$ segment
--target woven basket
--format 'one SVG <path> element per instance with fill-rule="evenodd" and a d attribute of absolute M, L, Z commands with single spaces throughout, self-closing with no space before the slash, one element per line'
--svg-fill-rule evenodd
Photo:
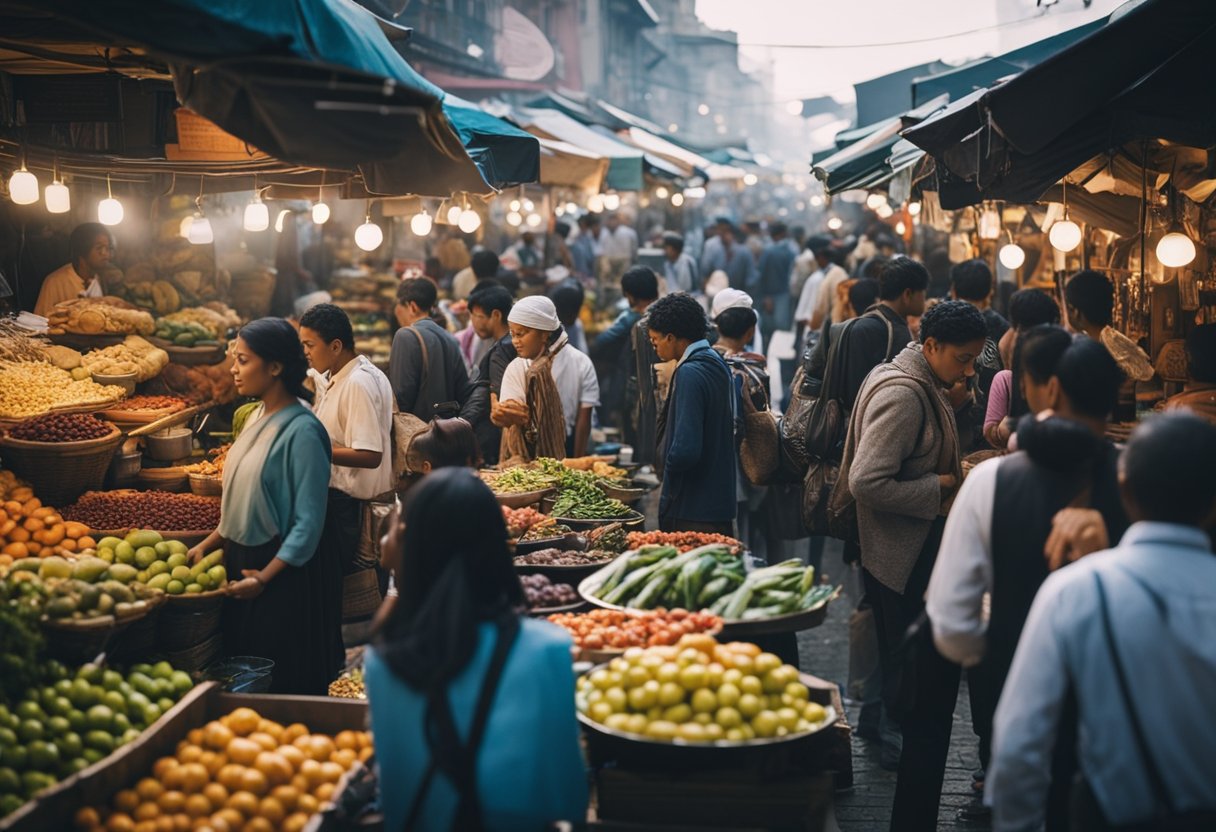
<path fill-rule="evenodd" d="M 6 434 L 0 438 L 0 454 L 3 458 L 5 466 L 30 483 L 43 502 L 49 505 L 65 506 L 71 504 L 84 492 L 102 488 L 107 470 L 124 436 L 118 428 L 114 426 L 106 437 L 78 442 L 56 443 L 34 442 L 16 439 Z"/>
<path fill-rule="evenodd" d="M 203 643 L 220 633 L 222 602 L 221 598 L 214 604 L 195 604 L 187 605 L 170 602 L 165 605 L 160 618 L 158 630 L 158 648 L 163 651 L 184 651 Z"/>
<path fill-rule="evenodd" d="M 145 616 L 136 620 L 121 633 L 121 637 L 113 639 L 108 648 L 108 658 L 119 663 L 142 661 L 156 650 L 161 611 L 166 607 L 161 603 Z"/>
<path fill-rule="evenodd" d="M 196 495 L 201 496 L 209 496 L 218 497 L 222 495 L 223 485 L 222 477 L 190 473 L 188 477 L 191 491 Z"/>
<path fill-rule="evenodd" d="M 174 668 L 191 673 L 202 669 L 213 662 L 222 653 L 222 636 L 219 632 L 204 641 L 191 647 L 175 651 L 164 651 L 164 657 Z"/>
<path fill-rule="evenodd" d="M 367 619 L 374 615 L 382 601 L 376 569 L 365 569 L 345 576 L 343 580 L 343 593 L 342 618 L 343 622 Z"/>

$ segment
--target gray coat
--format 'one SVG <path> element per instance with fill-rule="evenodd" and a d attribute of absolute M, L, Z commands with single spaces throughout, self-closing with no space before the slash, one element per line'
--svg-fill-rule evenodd
<path fill-rule="evenodd" d="M 905 348 L 890 362 L 877 366 L 864 381 L 850 426 L 849 446 L 856 443 L 848 474 L 848 484 L 856 502 L 862 565 L 883 585 L 902 593 L 935 519 L 942 511 L 942 496 L 938 474 L 958 471 L 957 435 L 952 411 L 940 385 L 917 345 Z M 874 390 L 881 382 L 903 375 L 911 375 L 922 384 L 887 383 Z M 942 471 L 943 442 L 953 461 Z M 935 391 L 938 402 L 931 401 L 928 390 Z"/>

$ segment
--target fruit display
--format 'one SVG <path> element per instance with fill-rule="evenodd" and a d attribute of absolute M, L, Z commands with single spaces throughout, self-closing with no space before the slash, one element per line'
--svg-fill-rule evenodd
<path fill-rule="evenodd" d="M 7 598 L 15 597 L 26 598 L 34 608 L 40 611 L 45 621 L 83 621 L 109 616 L 121 619 L 143 614 L 161 595 L 161 591 L 135 582 L 137 569 L 121 564 L 112 565 L 96 557 L 86 556 L 72 560 L 57 556 L 46 558 L 25 558 L 14 561 L 0 582 L 0 592 Z"/>
<path fill-rule="evenodd" d="M 187 402 L 180 397 L 174 396 L 144 395 L 136 395 L 120 402 L 108 409 L 111 413 L 128 412 L 163 412 L 167 414 L 181 411 L 187 407 Z"/>
<path fill-rule="evenodd" d="M 708 635 L 685 635 L 677 645 L 627 649 L 623 655 L 579 678 L 576 688 L 576 702 L 579 713 L 605 727 L 651 741 L 701 744 L 725 741 L 736 743 L 811 733 L 824 725 L 830 713 L 820 704 L 810 701 L 810 690 L 801 682 L 797 669 L 783 663 L 775 654 L 763 653 L 757 645 L 738 642 L 719 644 Z"/>
<path fill-rule="evenodd" d="M 568 526 L 557 523 L 550 518 L 546 518 L 545 520 L 531 527 L 525 534 L 520 537 L 518 542 L 527 542 L 539 540 L 546 540 L 574 533 Z"/>
<path fill-rule="evenodd" d="M 72 671 L 57 662 L 46 662 L 39 670 L 40 684 L 25 691 L 18 700 L 0 706 L 0 816 L 11 813 L 40 791 L 98 761 L 139 736 L 142 730 L 152 725 L 194 685 L 189 675 L 164 662 L 153 665 L 133 665 L 127 674 L 91 663 Z"/>
<path fill-rule="evenodd" d="M 363 676 L 362 669 L 355 669 L 348 673 L 344 673 L 337 679 L 330 683 L 327 694 L 332 697 L 354 699 L 367 699 Z"/>
<path fill-rule="evenodd" d="M 213 551 L 192 565 L 187 562 L 188 547 L 180 541 L 164 539 L 157 531 L 137 530 L 129 533 L 123 538 L 105 537 L 97 542 L 96 558 L 110 565 L 111 574 L 118 567 L 123 575 L 133 574 L 134 580 L 152 589 L 161 590 L 170 595 L 194 594 L 223 588 L 228 580 L 221 550 Z"/>
<path fill-rule="evenodd" d="M 135 373 L 137 382 L 144 382 L 156 377 L 169 363 L 169 354 L 138 335 L 128 335 L 122 343 L 91 351 L 83 355 L 82 364 L 90 373 L 104 375 L 121 375 Z"/>
<path fill-rule="evenodd" d="M 564 551 L 554 548 L 540 550 L 524 555 L 515 556 L 513 563 L 517 566 L 539 565 L 548 566 L 582 566 L 607 563 L 617 557 L 616 553 L 599 550 L 593 550 L 584 552 L 576 551 Z"/>
<path fill-rule="evenodd" d="M 78 298 L 58 303 L 50 311 L 48 321 L 50 333 L 69 333 L 93 335 L 100 334 L 128 334 L 151 335 L 155 329 L 153 317 L 146 311 L 137 308 L 119 298 L 106 297 L 102 298 Z"/>
<path fill-rule="evenodd" d="M 650 531 L 648 532 L 630 532 L 627 536 L 627 548 L 632 550 L 647 546 L 671 546 L 682 552 L 708 545 L 722 544 L 740 551 L 744 548 L 742 543 L 736 539 L 720 534 L 693 532 L 672 532 Z"/>
<path fill-rule="evenodd" d="M 0 472 L 0 477 L 14 484 L 5 490 L 4 503 L 0 507 L 0 567 L 9 565 L 18 559 L 33 556 L 71 555 L 96 545 L 84 523 L 65 521 L 56 509 L 42 505 L 30 487 L 6 472 Z"/>
<path fill-rule="evenodd" d="M 547 620 L 570 631 L 576 646 L 588 650 L 621 650 L 632 647 L 644 647 L 677 644 L 685 634 L 711 633 L 721 628 L 723 619 L 706 612 L 691 612 L 679 608 L 669 611 L 662 609 L 643 612 L 629 612 L 599 609 L 581 613 L 561 613 L 550 615 Z"/>
<path fill-rule="evenodd" d="M 103 421 L 90 414 L 77 414 L 54 413 L 24 421 L 10 429 L 8 433 L 10 437 L 24 441 L 51 443 L 76 442 L 102 438 L 112 434 L 115 428 L 111 423 Z"/>
<path fill-rule="evenodd" d="M 183 326 L 193 324 L 202 328 L 212 340 L 223 340 L 230 330 L 241 325 L 240 316 L 232 309 L 222 304 L 213 304 L 208 306 L 186 308 L 163 316 L 157 321 L 158 331 L 162 324 Z"/>
<path fill-rule="evenodd" d="M 76 502 L 62 510 L 62 515 L 67 519 L 87 524 L 90 528 L 102 530 L 140 528 L 167 530 L 210 531 L 219 525 L 220 500 L 216 498 L 156 491 L 141 492 L 124 490 L 108 492 L 86 492 Z"/>
<path fill-rule="evenodd" d="M 554 584 L 545 575 L 524 575 L 520 579 L 524 589 L 526 602 L 531 609 L 545 609 L 569 605 L 579 602 L 579 597 L 574 588 L 567 584 Z"/>
<path fill-rule="evenodd" d="M 0 419 L 22 419 L 42 415 L 56 409 L 90 406 L 102 407 L 118 401 L 126 394 L 123 388 L 115 385 L 99 385 L 92 381 L 88 371 L 79 367 L 72 371 L 65 370 L 44 361 L 6 364 L 0 367 Z"/>
<path fill-rule="evenodd" d="M 181 298 L 175 286 L 167 281 L 163 280 L 132 282 L 126 284 L 124 294 L 126 299 L 140 307 L 161 315 L 173 312 L 181 307 Z"/>
<path fill-rule="evenodd" d="M 311 733 L 304 724 L 283 725 L 263 718 L 251 708 L 237 708 L 227 715 L 191 731 L 171 755 L 158 759 L 146 776 L 115 794 L 109 807 L 86 807 L 76 812 L 76 828 L 82 832 L 136 830 L 150 822 L 152 829 L 198 829 L 300 832 L 316 812 L 333 798 L 339 780 L 358 762 L 369 760 L 373 751 L 371 734 L 363 731 L 343 731 L 334 736 Z"/>
<path fill-rule="evenodd" d="M 204 324 L 193 321 L 176 321 L 166 317 L 160 319 L 157 323 L 154 336 L 180 347 L 194 347 L 198 346 L 217 347 L 221 345 L 213 330 Z"/>
<path fill-rule="evenodd" d="M 716 544 L 679 553 L 674 547 L 645 547 L 625 554 L 613 565 L 602 584 L 591 591 L 595 597 L 609 604 L 640 609 L 680 606 L 691 609 L 707 609 L 728 621 L 754 621 L 812 609 L 825 603 L 836 591 L 832 587 L 814 585 L 815 570 L 794 559 L 775 565 L 746 571 L 743 560 L 727 546 Z"/>
<path fill-rule="evenodd" d="M 533 508 L 529 507 L 514 509 L 503 506 L 502 510 L 509 537 L 514 538 L 520 537 L 535 525 L 547 519 L 545 515 Z"/>
<path fill-rule="evenodd" d="M 194 405 L 212 401 L 218 404 L 228 404 L 237 397 L 231 372 L 232 360 L 230 355 L 219 363 L 190 367 L 174 363 L 168 364 L 157 378 L 149 382 L 141 391 L 148 394 L 181 396 Z"/>

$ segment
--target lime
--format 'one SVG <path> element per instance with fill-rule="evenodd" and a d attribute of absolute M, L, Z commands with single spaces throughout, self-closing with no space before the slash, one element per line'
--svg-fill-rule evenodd
<path fill-rule="evenodd" d="M 50 787 L 56 782 L 54 777 L 46 773 L 38 771 L 27 771 L 22 775 L 22 779 L 24 791 L 27 797 L 31 797 L 38 792 Z"/>
<path fill-rule="evenodd" d="M 49 713 L 52 706 L 59 695 L 54 688 L 49 686 L 39 690 L 39 700 L 44 710 Z"/>
<path fill-rule="evenodd" d="M 156 680 L 156 687 L 158 698 L 171 698 L 175 691 L 174 685 L 171 679 L 172 670 L 170 673 L 164 677 Z"/>
<path fill-rule="evenodd" d="M 151 665 L 144 663 L 139 663 L 132 665 L 130 669 L 132 674 L 138 673 L 147 676 L 151 676 Z"/>
<path fill-rule="evenodd" d="M 22 721 L 17 729 L 17 733 L 20 741 L 27 744 L 35 740 L 39 740 L 43 738 L 45 734 L 42 722 L 27 719 Z"/>
<path fill-rule="evenodd" d="M 65 696 L 57 696 L 47 709 L 49 715 L 63 717 L 70 713 L 74 709 L 71 700 Z"/>
<path fill-rule="evenodd" d="M 153 697 L 157 695 L 157 689 L 153 679 L 141 672 L 133 672 L 128 678 L 131 686 L 137 693 L 145 697 Z"/>
<path fill-rule="evenodd" d="M 184 565 L 180 565 L 172 568 L 171 573 L 171 577 L 176 581 L 181 581 L 183 585 L 191 579 L 190 568 Z"/>
<path fill-rule="evenodd" d="M 166 542 L 172 554 L 170 557 L 180 556 L 184 559 L 188 551 L 188 547 L 180 541 L 172 540 Z"/>
<path fill-rule="evenodd" d="M 18 745 L 0 749 L 0 765 L 13 769 L 19 772 L 25 770 L 28 765 L 28 754 L 24 746 Z"/>
<path fill-rule="evenodd" d="M 61 762 L 58 771 L 59 776 L 64 779 L 78 773 L 88 767 L 89 763 L 81 757 L 77 757 Z"/>
<path fill-rule="evenodd" d="M 9 794 L 0 796 L 0 818 L 17 811 L 26 802 L 23 797 L 18 794 Z"/>
<path fill-rule="evenodd" d="M 73 710 L 67 717 L 72 731 L 79 732 L 87 729 L 87 718 L 84 712 L 79 710 Z"/>
<path fill-rule="evenodd" d="M 5 767 L 0 769 L 0 795 L 9 795 L 18 793 L 21 789 L 21 780 L 17 772 L 10 768 Z"/>
<path fill-rule="evenodd" d="M 202 592 L 213 588 L 213 583 L 208 573 L 206 572 L 201 572 L 195 579 L 195 583 L 201 588 Z"/>
<path fill-rule="evenodd" d="M 165 592 L 171 595 L 179 595 L 183 593 L 185 589 L 185 584 L 180 580 L 172 579 L 164 587 Z"/>
<path fill-rule="evenodd" d="M 122 693 L 115 690 L 111 690 L 106 693 L 102 701 L 104 706 L 108 706 L 110 710 L 116 713 L 124 712 L 126 708 L 126 700 Z"/>
<path fill-rule="evenodd" d="M 87 714 L 87 719 L 90 730 L 89 735 L 98 731 L 110 731 L 114 723 L 114 712 L 110 707 L 104 704 L 100 704 L 90 708 Z"/>
<path fill-rule="evenodd" d="M 96 748 L 86 747 L 80 756 L 90 765 L 91 765 L 99 761 L 105 757 L 107 753 L 97 749 Z"/>
<path fill-rule="evenodd" d="M 29 764 L 32 768 L 42 771 L 52 771 L 60 765 L 60 752 L 55 744 L 42 741 L 36 741 L 29 744 L 27 750 L 29 757 Z"/>
<path fill-rule="evenodd" d="M 208 569 L 206 574 L 210 577 L 213 586 L 222 586 L 227 580 L 226 568 L 222 565 L 217 565 Z"/>
<path fill-rule="evenodd" d="M 187 558 L 184 552 L 180 553 L 176 552 L 169 556 L 165 561 L 170 570 L 174 569 L 180 566 L 187 566 Z"/>
<path fill-rule="evenodd" d="M 143 708 L 143 724 L 146 726 L 150 726 L 160 718 L 162 711 L 157 705 L 149 704 Z"/>
<path fill-rule="evenodd" d="M 51 736 L 58 737 L 70 732 L 71 728 L 70 723 L 67 718 L 60 716 L 54 716 L 49 719 L 46 726 Z"/>
<path fill-rule="evenodd" d="M 135 741 L 140 735 L 140 730 L 133 728 L 128 728 L 122 735 L 119 742 L 124 745 Z"/>
<path fill-rule="evenodd" d="M 204 587 L 200 583 L 194 582 L 186 585 L 184 589 L 187 594 L 197 594 L 204 591 Z"/>
<path fill-rule="evenodd" d="M 133 692 L 127 697 L 126 704 L 126 710 L 128 714 L 136 714 L 141 713 L 146 706 L 151 704 L 151 700 L 143 694 L 138 692 Z"/>
<path fill-rule="evenodd" d="M 122 675 L 115 671 L 106 669 L 102 675 L 102 684 L 105 689 L 109 691 L 117 690 L 120 685 L 124 682 Z"/>
<path fill-rule="evenodd" d="M 163 712 L 170 710 L 175 705 L 174 700 L 164 697 L 157 700 L 156 705 Z"/>
<path fill-rule="evenodd" d="M 132 726 L 130 720 L 126 714 L 120 712 L 114 714 L 112 734 L 119 735 L 131 729 Z"/>
<path fill-rule="evenodd" d="M 115 558 L 119 563 L 129 564 L 134 562 L 136 555 L 136 550 L 127 541 L 122 541 L 116 545 L 114 549 L 115 553 Z"/>
<path fill-rule="evenodd" d="M 173 550 L 168 541 L 162 541 L 155 544 L 153 548 L 157 556 L 161 558 L 165 558 L 172 554 Z"/>
<path fill-rule="evenodd" d="M 97 557 L 107 563 L 111 564 L 115 562 L 115 549 L 108 547 L 104 547 L 97 550 Z"/>
<path fill-rule="evenodd" d="M 111 752 L 115 745 L 114 737 L 107 730 L 89 730 L 84 737 L 84 743 L 88 749 L 96 750 L 102 752 L 103 756 Z M 85 753 L 86 759 L 88 756 L 87 749 Z"/>
<path fill-rule="evenodd" d="M 135 553 L 134 564 L 141 569 L 145 569 L 158 559 L 158 554 L 153 546 L 139 548 Z"/>
<path fill-rule="evenodd" d="M 0 747 L 9 747 L 17 744 L 18 740 L 16 732 L 7 727 L 0 727 Z"/>
<path fill-rule="evenodd" d="M 59 748 L 62 755 L 66 758 L 70 758 L 79 757 L 83 749 L 83 741 L 80 735 L 74 732 L 68 732 L 58 738 L 56 744 Z"/>
<path fill-rule="evenodd" d="M 145 573 L 151 578 L 161 574 L 169 574 L 170 568 L 164 560 L 158 560 L 149 565 Z"/>
<path fill-rule="evenodd" d="M 193 686 L 193 680 L 189 674 L 180 670 L 175 670 L 172 674 L 170 679 L 177 695 L 182 695 L 189 691 Z"/>
<path fill-rule="evenodd" d="M 59 679 L 53 686 L 58 696 L 69 696 L 72 689 L 72 680 L 66 679 Z"/>
<path fill-rule="evenodd" d="M 77 708 L 86 708 L 97 703 L 93 693 L 92 687 L 85 679 L 79 678 L 72 682 L 69 698 L 72 704 Z"/>
<path fill-rule="evenodd" d="M 91 663 L 81 666 L 77 674 L 77 678 L 82 679 L 92 684 L 98 684 L 102 682 L 104 672 L 104 668 L 98 664 Z"/>

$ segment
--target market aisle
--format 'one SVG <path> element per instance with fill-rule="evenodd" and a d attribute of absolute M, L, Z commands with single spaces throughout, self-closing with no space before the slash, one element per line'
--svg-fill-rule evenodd
<path fill-rule="evenodd" d="M 854 789 L 836 794 L 836 817 L 842 832 L 879 832 L 887 829 L 895 790 L 896 776 L 879 767 L 877 745 L 853 739 Z M 971 774 L 976 767 L 978 744 L 970 725 L 970 711 L 965 678 L 955 712 L 951 747 L 939 816 L 939 829 L 951 832 L 984 832 L 990 827 L 985 823 L 960 821 L 957 816 L 959 809 L 971 804 Z M 827 620 L 821 627 L 801 634 L 798 639 L 802 670 L 844 686 L 848 675 L 848 617 L 857 599 L 847 594 L 831 606 Z M 842 559 L 842 547 L 838 541 L 830 541 L 824 552 L 823 570 L 832 582 L 840 582 L 846 573 Z M 854 725 L 857 717 L 857 707 L 849 706 L 849 719 Z"/>

